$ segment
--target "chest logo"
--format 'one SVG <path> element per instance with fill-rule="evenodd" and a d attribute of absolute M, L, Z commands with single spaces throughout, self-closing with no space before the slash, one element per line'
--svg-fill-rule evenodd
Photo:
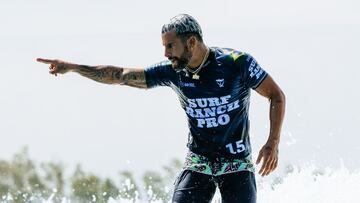
<path fill-rule="evenodd" d="M 220 87 L 224 87 L 224 79 L 217 79 L 216 81 L 219 86 Z"/>

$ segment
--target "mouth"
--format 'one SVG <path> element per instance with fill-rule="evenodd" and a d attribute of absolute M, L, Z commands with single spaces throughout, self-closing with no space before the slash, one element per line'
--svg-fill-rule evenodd
<path fill-rule="evenodd" d="M 178 60 L 174 57 L 169 57 L 171 58 L 167 58 L 173 63 L 177 61 Z"/>

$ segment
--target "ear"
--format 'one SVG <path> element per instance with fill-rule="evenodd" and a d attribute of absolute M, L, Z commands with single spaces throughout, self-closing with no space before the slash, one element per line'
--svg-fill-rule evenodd
<path fill-rule="evenodd" d="M 195 36 L 191 36 L 191 38 L 190 36 L 187 42 L 188 42 L 188 47 L 190 47 L 190 49 L 193 49 L 195 46 L 197 42 L 197 40 Z"/>

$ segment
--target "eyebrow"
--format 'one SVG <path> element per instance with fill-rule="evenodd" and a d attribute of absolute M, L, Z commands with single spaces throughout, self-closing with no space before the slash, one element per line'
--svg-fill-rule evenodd
<path fill-rule="evenodd" d="M 168 43 L 163 45 L 166 47 L 171 47 L 176 43 L 174 42 L 170 42 Z"/>

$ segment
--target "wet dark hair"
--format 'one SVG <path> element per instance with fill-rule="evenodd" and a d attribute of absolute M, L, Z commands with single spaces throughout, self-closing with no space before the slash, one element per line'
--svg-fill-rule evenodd
<path fill-rule="evenodd" d="M 176 34 L 178 36 L 184 41 L 188 39 L 188 38 L 192 36 L 196 37 L 199 41 L 203 41 L 202 31 L 200 26 L 198 22 L 191 16 L 187 14 L 180 14 L 170 19 L 170 22 L 162 26 L 162 33 L 165 33 L 170 31 L 174 31 Z"/>

